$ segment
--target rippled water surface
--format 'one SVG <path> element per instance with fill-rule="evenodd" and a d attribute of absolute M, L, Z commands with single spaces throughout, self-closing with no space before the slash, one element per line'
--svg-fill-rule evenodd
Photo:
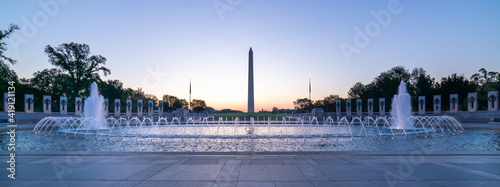
<path fill-rule="evenodd" d="M 427 136 L 399 136 L 393 137 L 387 136 L 380 138 L 375 136 L 371 137 L 357 136 L 325 136 L 263 136 L 257 137 L 249 135 L 248 136 L 226 137 L 222 136 L 214 137 L 203 136 L 191 137 L 160 136 L 156 137 L 125 136 L 119 138 L 113 137 L 109 138 L 101 136 L 82 138 L 67 138 L 63 136 L 54 137 L 34 135 L 30 130 L 16 131 L 16 151 L 115 151 L 138 152 L 290 152 L 313 151 L 383 151 L 406 150 L 463 151 L 469 150 L 482 151 L 500 150 L 500 132 L 488 130 L 467 130 L 462 134 L 442 136 L 438 134 Z M 0 136 L 0 150 L 7 150 L 9 136 L 3 132 Z"/>

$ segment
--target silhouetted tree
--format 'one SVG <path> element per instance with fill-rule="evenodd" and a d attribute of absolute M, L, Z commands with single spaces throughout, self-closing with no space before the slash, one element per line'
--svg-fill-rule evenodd
<path fill-rule="evenodd" d="M 279 109 L 277 107 L 273 107 L 272 110 L 272 114 L 278 114 L 279 113 Z"/>
<path fill-rule="evenodd" d="M 435 79 L 430 77 L 423 68 L 416 68 L 412 70 L 410 82 L 408 84 L 412 85 L 414 93 L 413 94 L 417 96 L 420 95 L 433 93 L 435 89 Z"/>
<path fill-rule="evenodd" d="M 203 100 L 198 99 L 194 99 L 191 103 L 192 110 L 195 112 L 201 112 L 205 109 L 206 105 L 205 101 Z"/>
<path fill-rule="evenodd" d="M 430 77 L 423 68 L 414 68 L 411 74 L 411 78 L 408 84 L 410 88 L 409 91 L 410 96 L 411 94 L 412 102 L 412 107 L 416 109 L 418 106 L 418 96 L 427 96 L 425 102 L 428 103 L 432 103 L 433 101 L 432 97 L 428 97 L 431 95 L 433 95 L 437 94 L 435 85 L 436 87 L 435 79 Z M 443 95 L 442 102 L 443 100 L 442 105 L 443 109 L 448 107 L 449 106 L 445 104 L 449 102 L 448 101 L 445 97 L 449 97 L 449 95 L 447 96 Z M 426 110 L 432 110 L 432 106 L 428 105 L 428 109 Z"/>
<path fill-rule="evenodd" d="M 315 101 L 313 105 L 314 108 L 321 108 L 326 112 L 335 112 L 336 108 L 335 104 L 338 99 L 340 99 L 339 95 L 333 95 L 333 94 L 323 98 L 325 99 Z"/>
<path fill-rule="evenodd" d="M 192 103 L 191 101 L 191 106 L 194 107 L 200 107 L 205 108 L 206 106 L 206 104 L 204 100 L 198 99 L 193 99 Z"/>
<path fill-rule="evenodd" d="M 50 69 L 45 69 L 41 71 L 38 71 L 33 74 L 34 77 L 29 81 L 31 86 L 39 90 L 47 93 L 53 95 L 57 95 L 64 96 L 62 95 L 67 95 L 72 92 L 67 89 L 68 88 L 72 87 L 72 83 L 69 79 L 69 77 L 67 74 L 63 74 L 59 69 L 54 68 Z"/>
<path fill-rule="evenodd" d="M 459 109 L 462 110 L 466 110 L 467 96 L 468 92 L 475 92 L 477 87 L 477 85 L 467 79 L 462 75 L 458 75 L 455 73 L 447 77 L 442 78 L 440 83 L 436 84 L 437 92 L 438 93 L 445 96 L 449 96 L 450 94 L 454 94 L 458 93 L 459 97 Z"/>
<path fill-rule="evenodd" d="M 297 99 L 297 100 L 293 102 L 296 110 L 297 109 L 300 112 L 308 112 L 312 110 L 313 104 L 311 100 L 307 98 L 303 98 L 301 99 Z"/>
<path fill-rule="evenodd" d="M 178 97 L 171 95 L 166 94 L 162 97 L 164 104 L 164 110 L 170 112 L 180 108 L 188 109 L 189 104 L 188 103 L 186 99 L 179 99 Z M 203 108 L 207 107 L 206 106 L 206 103 L 205 105 Z M 205 102 L 203 100 L 199 100 L 201 101 Z M 201 104 L 200 106 L 202 106 Z"/>
<path fill-rule="evenodd" d="M 5 43 L 5 39 L 9 38 L 14 31 L 19 29 L 19 27 L 18 26 L 14 24 L 10 24 L 9 28 L 6 30 L 0 30 L 0 90 L 6 91 L 9 86 L 8 82 L 14 81 L 17 85 L 18 81 L 18 78 L 16 72 L 12 70 L 9 66 L 5 61 L 7 61 L 12 64 L 16 64 L 16 60 L 13 59 L 6 56 L 5 57 L 5 52 L 7 49 L 7 44 Z"/>
<path fill-rule="evenodd" d="M 360 98 L 364 95 L 367 90 L 366 91 L 365 85 L 360 82 L 357 82 L 352 86 L 348 92 L 349 99 L 350 98 Z"/>
<path fill-rule="evenodd" d="M 72 91 L 74 96 L 81 95 L 81 90 L 90 85 L 91 81 L 95 80 L 100 81 L 99 72 L 102 72 L 106 76 L 110 74 L 110 70 L 103 66 L 106 62 L 106 58 L 100 55 L 91 55 L 89 47 L 87 44 L 80 44 L 71 42 L 62 44 L 54 48 L 49 45 L 46 46 L 45 51 L 49 58 L 49 62 L 54 65 L 61 69 L 63 72 L 68 74 L 72 83 Z"/>
<path fill-rule="evenodd" d="M 500 72 L 488 71 L 484 68 L 479 69 L 479 73 L 476 73 L 471 76 L 471 80 L 476 84 L 480 86 L 482 86 L 488 83 L 494 82 L 498 82 L 500 79 Z"/>
<path fill-rule="evenodd" d="M 186 99 L 178 99 L 174 101 L 173 105 L 172 109 L 173 107 L 173 110 L 175 110 L 179 108 L 188 109 L 189 104 L 188 103 Z"/>
<path fill-rule="evenodd" d="M 19 27 L 18 26 L 14 24 L 10 24 L 8 29 L 6 30 L 0 30 L 0 63 L 6 63 L 3 61 L 7 61 L 11 63 L 11 64 L 15 64 L 16 62 L 17 61 L 13 59 L 8 57 L 4 54 L 7 49 L 7 45 L 4 40 L 5 39 L 9 38 L 14 31 L 19 29 Z"/>
<path fill-rule="evenodd" d="M 0 63 L 0 90 L 6 91 L 8 86 L 10 85 L 7 83 L 11 81 L 18 82 L 18 77 L 15 71 L 11 69 L 10 68 L 7 63 Z"/>

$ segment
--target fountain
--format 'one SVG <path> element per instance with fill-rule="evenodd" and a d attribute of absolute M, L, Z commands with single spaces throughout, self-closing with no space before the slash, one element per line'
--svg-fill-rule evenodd
<path fill-rule="evenodd" d="M 84 107 L 83 118 L 89 118 L 94 120 L 89 120 L 83 125 L 84 129 L 90 129 L 94 130 L 99 129 L 106 129 L 106 123 L 104 113 L 105 115 L 104 106 L 104 100 L 103 96 L 99 94 L 99 93 L 96 81 L 91 84 L 90 91 L 90 96 L 86 99 L 85 100 Z"/>
<path fill-rule="evenodd" d="M 394 99 L 392 103 L 391 116 L 392 114 L 391 126 L 392 128 L 401 129 L 407 129 L 412 128 L 414 127 L 412 123 L 413 122 L 409 120 L 412 115 L 411 101 L 411 97 L 410 96 L 407 92 L 406 83 L 402 80 L 399 87 L 398 88 L 398 94 L 394 96 Z"/>
<path fill-rule="evenodd" d="M 463 133 L 465 128 L 454 118 L 449 116 L 412 116 L 411 109 L 410 97 L 406 90 L 406 84 L 402 81 L 393 103 L 392 117 L 355 117 L 349 120 L 345 117 L 337 117 L 335 121 L 331 116 L 321 121 L 314 117 L 307 119 L 300 117 L 290 117 L 246 118 L 218 118 L 212 117 L 200 119 L 174 117 L 169 119 L 165 117 L 158 117 L 157 122 L 150 117 L 133 117 L 129 119 L 124 118 L 104 117 L 104 100 L 98 91 L 97 84 L 93 83 L 91 87 L 91 94 L 85 101 L 84 113 L 82 117 L 46 117 L 39 121 L 32 132 L 37 135 L 56 137 L 64 137 L 70 139 L 87 139 L 115 141 L 121 142 L 125 145 L 132 144 L 136 146 L 149 142 L 164 142 L 164 145 L 158 145 L 163 149 L 176 151 L 180 150 L 189 151 L 190 149 L 200 151 L 241 151 L 270 150 L 292 150 L 307 150 L 312 146 L 317 146 L 316 142 L 335 141 L 344 143 L 350 141 L 370 138 L 379 140 L 386 139 L 402 139 L 450 136 Z M 203 141 L 207 143 L 200 144 Z"/>

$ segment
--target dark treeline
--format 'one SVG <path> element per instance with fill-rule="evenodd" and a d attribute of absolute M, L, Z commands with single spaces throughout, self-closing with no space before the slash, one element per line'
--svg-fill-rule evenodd
<path fill-rule="evenodd" d="M 383 72 L 367 85 L 360 82 L 353 85 L 348 92 L 348 99 L 353 99 L 351 108 L 355 110 L 355 99 L 363 99 L 363 109 L 366 113 L 367 107 L 367 98 L 374 98 L 374 110 L 377 111 L 379 107 L 378 98 L 385 98 L 387 111 L 391 109 L 391 99 L 397 92 L 401 80 L 406 81 L 408 91 L 412 98 L 412 106 L 415 111 L 418 105 L 417 102 L 419 96 L 426 96 L 426 111 L 432 111 L 432 105 L 433 95 L 442 95 L 442 110 L 449 110 L 449 100 L 450 94 L 459 94 L 459 110 L 467 110 L 467 94 L 471 92 L 478 92 L 478 110 L 487 110 L 487 91 L 500 91 L 500 73 L 493 71 L 488 71 L 483 68 L 469 78 L 455 73 L 443 78 L 438 82 L 433 78 L 422 68 L 415 68 L 411 71 L 401 66 L 397 66 Z M 338 99 L 342 99 L 341 101 L 342 111 L 345 111 L 345 98 L 341 98 L 337 95 L 329 95 L 322 100 L 314 101 L 314 102 L 306 98 L 298 99 L 294 102 L 295 108 L 300 112 L 308 112 L 313 108 L 322 108 L 327 112 L 336 112 L 335 104 Z"/>
<path fill-rule="evenodd" d="M 143 99 L 143 103 L 147 103 L 147 100 L 154 100 L 155 106 L 158 106 L 158 98 L 152 94 L 147 94 L 140 88 L 135 89 L 129 88 L 124 88 L 122 82 L 118 80 L 102 80 L 101 75 L 108 76 L 112 71 L 105 67 L 106 62 L 106 58 L 100 55 L 91 55 L 89 46 L 85 44 L 71 43 L 65 43 L 55 47 L 47 45 L 44 51 L 48 57 L 48 61 L 55 67 L 34 72 L 33 78 L 19 78 L 16 73 L 9 67 L 9 63 L 14 65 L 16 61 L 5 56 L 6 44 L 3 39 L 8 38 L 11 33 L 18 29 L 14 24 L 9 29 L 4 31 L 0 31 L 0 90 L 6 92 L 10 82 L 14 82 L 16 103 L 15 104 L 16 111 L 24 111 L 24 94 L 34 94 L 34 108 L 36 112 L 42 111 L 42 103 L 43 95 L 52 95 L 52 111 L 59 111 L 59 104 L 60 96 L 64 96 L 68 97 L 68 112 L 74 112 L 75 108 L 75 97 L 79 97 L 86 98 L 89 94 L 89 88 L 92 82 L 97 82 L 99 88 L 100 94 L 109 100 L 109 107 L 110 113 L 114 108 L 114 99 L 120 99 L 120 105 L 124 107 L 127 99 L 133 99 L 133 112 L 137 112 L 137 100 Z M 188 108 L 188 102 L 184 99 L 180 99 L 174 96 L 168 95 L 163 95 L 164 111 L 170 112 L 178 108 Z M 205 101 L 194 99 L 192 105 L 196 111 L 203 111 L 206 106 Z M 125 107 L 121 108 L 121 112 L 125 112 Z M 142 105 L 144 111 L 147 105 Z M 0 107 L 3 111 L 3 103 Z"/>

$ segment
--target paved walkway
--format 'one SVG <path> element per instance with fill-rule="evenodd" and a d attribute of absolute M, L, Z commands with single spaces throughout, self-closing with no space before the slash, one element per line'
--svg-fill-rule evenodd
<path fill-rule="evenodd" d="M 261 187 L 272 186 L 300 187 L 315 186 L 500 186 L 500 152 L 416 152 L 345 152 L 301 155 L 293 154 L 242 155 L 236 154 L 218 155 L 196 154 L 185 155 L 166 153 L 87 153 L 81 154 L 73 152 L 37 153 L 18 153 L 16 160 L 16 180 L 11 180 L 7 178 L 8 171 L 4 168 L 0 169 L 0 186 L 164 186 L 257 186 Z M 0 152 L 0 159 L 4 164 L 8 157 L 5 152 Z"/>

